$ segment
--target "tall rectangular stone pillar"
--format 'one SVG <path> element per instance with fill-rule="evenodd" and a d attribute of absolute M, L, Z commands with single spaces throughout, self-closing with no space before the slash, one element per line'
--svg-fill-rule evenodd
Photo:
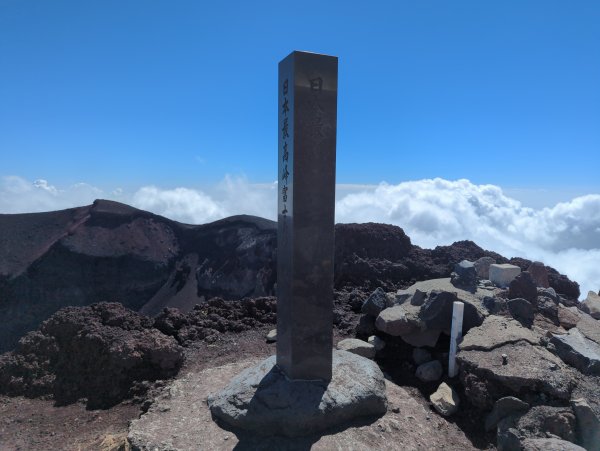
<path fill-rule="evenodd" d="M 277 364 L 290 379 L 331 381 L 332 367 L 333 277 L 336 139 L 337 117 L 337 57 L 295 51 L 279 63 L 278 109 L 279 113 L 278 249 L 277 308 Z"/>

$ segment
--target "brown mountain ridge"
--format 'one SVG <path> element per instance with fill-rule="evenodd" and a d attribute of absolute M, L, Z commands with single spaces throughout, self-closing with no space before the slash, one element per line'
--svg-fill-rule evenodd
<path fill-rule="evenodd" d="M 64 306 L 82 306 L 104 301 L 118 301 L 127 307 L 148 315 L 156 315 L 166 307 L 175 307 L 185 312 L 215 296 L 228 300 L 276 295 L 276 223 L 259 217 L 240 215 L 201 225 L 184 224 L 114 201 L 96 200 L 92 205 L 45 213 L 0 214 L 0 323 L 0 353 L 12 348 L 20 337 Z M 335 286 L 337 290 L 371 290 L 380 286 L 387 290 L 403 288 L 416 281 L 449 276 L 455 263 L 491 255 L 498 263 L 511 262 L 525 269 L 531 262 L 521 258 L 508 259 L 496 253 L 484 250 L 471 241 L 462 241 L 430 250 L 415 246 L 400 227 L 382 224 L 336 224 L 335 265 Z M 550 284 L 558 293 L 571 300 L 579 296 L 578 284 L 548 267 Z"/>

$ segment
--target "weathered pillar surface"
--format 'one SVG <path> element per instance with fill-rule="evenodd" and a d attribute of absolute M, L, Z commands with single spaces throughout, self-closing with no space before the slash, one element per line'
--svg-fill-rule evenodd
<path fill-rule="evenodd" d="M 278 203 L 277 364 L 289 378 L 308 380 L 318 379 L 329 381 L 332 375 L 333 264 L 334 246 L 335 168 L 337 110 L 337 57 L 295 51 L 279 63 L 279 164 Z"/>

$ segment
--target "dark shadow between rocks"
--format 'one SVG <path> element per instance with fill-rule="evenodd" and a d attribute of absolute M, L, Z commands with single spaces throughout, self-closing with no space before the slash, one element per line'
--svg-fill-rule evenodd
<path fill-rule="evenodd" d="M 439 386 L 444 381 L 458 393 L 460 400 L 459 410 L 451 416 L 443 416 L 444 420 L 457 426 L 464 432 L 465 436 L 472 444 L 475 449 L 488 449 L 495 444 L 496 438 L 494 433 L 485 433 L 484 424 L 484 416 L 483 412 L 471 406 L 457 377 L 451 378 L 447 377 L 448 352 L 450 341 L 450 337 L 442 332 L 435 347 L 424 348 L 431 353 L 432 358 L 440 361 L 444 369 L 444 378 L 431 382 L 424 382 L 417 378 L 415 374 L 418 365 L 414 363 L 412 355 L 413 347 L 405 342 L 399 337 L 386 337 L 386 347 L 380 356 L 378 360 L 389 380 L 405 389 L 412 397 L 435 416 L 441 416 L 432 406 L 429 397 Z"/>

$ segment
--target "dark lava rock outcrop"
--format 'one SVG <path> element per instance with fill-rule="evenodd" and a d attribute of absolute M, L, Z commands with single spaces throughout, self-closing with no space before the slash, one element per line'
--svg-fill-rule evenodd
<path fill-rule="evenodd" d="M 266 324 L 276 324 L 276 298 L 272 297 L 245 299 L 241 302 L 227 302 L 220 298 L 213 298 L 202 304 L 195 306 L 191 312 L 184 313 L 175 308 L 165 308 L 155 319 L 154 326 L 163 333 L 174 337 L 181 345 L 187 345 L 193 342 L 203 340 L 210 342 L 215 340 L 219 333 L 232 332 L 240 332 L 257 328 Z"/>
<path fill-rule="evenodd" d="M 166 335 L 154 328 L 152 319 L 125 308 L 120 303 L 100 303 L 85 307 L 68 307 L 61 310 L 43 323 L 39 329 L 24 336 L 15 350 L 0 356 L 0 392 L 13 396 L 20 395 L 31 397 L 51 395 L 58 404 L 67 404 L 86 397 L 88 408 L 103 408 L 112 406 L 127 397 L 135 382 L 160 380 L 175 376 L 183 362 L 183 351 L 174 338 Z"/>
<path fill-rule="evenodd" d="M 159 314 L 165 307 L 174 307 L 185 313 L 213 296 L 233 301 L 248 297 L 275 296 L 276 279 L 276 222 L 250 216 L 235 216 L 208 224 L 195 226 L 183 224 L 114 201 L 98 200 L 89 206 L 47 213 L 0 215 L 0 322 L 0 352 L 11 349 L 22 335 L 34 328 L 64 306 L 83 306 L 105 301 L 117 301 L 132 309 L 151 316 Z M 379 287 L 391 292 L 421 280 L 449 277 L 457 262 L 488 257 L 505 264 L 507 259 L 493 252 L 486 251 L 470 241 L 463 241 L 429 250 L 414 245 L 399 226 L 369 223 L 365 224 L 337 224 L 335 228 L 335 286 L 337 290 L 369 292 Z M 574 305 L 579 294 L 578 284 L 547 267 L 550 286 Z M 527 269 L 532 263 L 524 259 L 512 259 L 512 263 Z"/>
<path fill-rule="evenodd" d="M 117 202 L 98 200 L 89 206 L 47 213 L 0 215 L 0 320 L 4 326 L 0 330 L 0 352 L 12 348 L 23 334 L 35 328 L 59 309 L 66 306 L 81 306 L 104 301 L 117 301 L 132 309 L 154 316 L 165 307 L 175 307 L 187 312 L 205 299 L 215 296 L 237 299 L 247 296 L 273 295 L 275 280 L 276 227 L 274 222 L 250 216 L 237 216 L 201 226 L 185 225 Z"/>

